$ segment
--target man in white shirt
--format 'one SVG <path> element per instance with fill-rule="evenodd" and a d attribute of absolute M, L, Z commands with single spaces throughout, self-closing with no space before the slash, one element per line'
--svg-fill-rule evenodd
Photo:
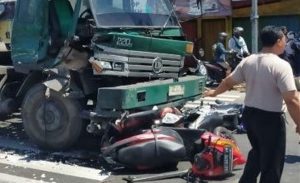
<path fill-rule="evenodd" d="M 239 183 L 256 183 L 258 175 L 260 174 L 260 183 L 280 183 L 281 175 L 283 170 L 285 157 L 286 138 L 285 119 L 283 115 L 283 101 L 284 101 L 291 116 L 296 125 L 296 132 L 300 134 L 300 99 L 293 78 L 293 73 L 290 64 L 277 56 L 283 53 L 286 43 L 285 36 L 279 27 L 271 26 L 266 26 L 261 30 L 260 37 L 263 47 L 260 53 L 253 54 L 243 60 L 229 76 L 225 78 L 217 88 L 212 90 L 208 90 L 204 92 L 204 96 L 208 96 L 213 97 L 224 92 L 237 84 L 244 82 L 246 83 L 246 88 L 245 107 L 243 112 L 244 124 L 246 128 L 248 138 L 252 147 L 249 152 L 247 162 L 242 176 Z"/>
<path fill-rule="evenodd" d="M 229 40 L 228 44 L 228 48 L 235 51 L 242 56 L 248 56 L 249 54 L 249 52 L 246 43 L 244 39 L 241 35 L 244 30 L 242 27 L 235 27 L 233 30 L 233 35 Z"/>

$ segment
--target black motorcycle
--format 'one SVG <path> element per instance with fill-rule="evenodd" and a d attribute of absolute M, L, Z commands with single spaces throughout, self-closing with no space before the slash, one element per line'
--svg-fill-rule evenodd
<path fill-rule="evenodd" d="M 242 60 L 248 56 L 249 56 L 249 53 L 243 52 L 245 53 L 235 52 L 237 51 L 232 51 L 232 52 L 226 55 L 227 62 L 228 62 L 232 70 L 233 71 Z"/>
<path fill-rule="evenodd" d="M 210 86 L 218 85 L 226 76 L 226 68 L 223 67 L 218 63 L 214 61 L 203 61 L 204 66 L 206 67 L 207 71 L 208 78 L 207 85 Z M 226 55 L 226 59 L 232 71 L 233 71 L 243 58 L 247 55 L 243 55 L 237 52 L 233 51 Z"/>
<path fill-rule="evenodd" d="M 207 85 L 210 86 L 218 85 L 226 76 L 226 69 L 224 68 L 216 62 L 203 61 L 204 66 L 206 67 L 207 73 Z"/>
<path fill-rule="evenodd" d="M 179 110 L 175 108 L 165 108 L 161 114 L 161 119 L 160 123 L 164 126 L 168 125 L 173 126 L 184 127 L 190 129 L 204 129 L 213 133 L 220 136 L 228 138 L 234 140 L 233 133 L 242 133 L 247 132 L 245 128 L 242 121 L 242 117 L 243 105 L 235 103 L 227 103 L 217 100 L 216 100 L 214 104 L 208 105 L 201 105 L 195 108 L 190 108 Z"/>

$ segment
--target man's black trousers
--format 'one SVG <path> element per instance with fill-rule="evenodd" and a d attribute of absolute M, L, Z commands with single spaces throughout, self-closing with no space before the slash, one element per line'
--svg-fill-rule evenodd
<path fill-rule="evenodd" d="M 245 166 L 244 172 L 239 182 L 240 183 L 256 183 L 257 177 L 260 173 L 260 183 L 279 183 L 283 169 L 284 163 L 286 143 L 286 134 L 285 119 L 282 113 L 278 112 L 270 112 L 250 107 L 246 107 L 243 113 L 243 117 L 247 132 L 248 138 L 252 147 L 252 148 L 249 152 L 247 162 Z"/>

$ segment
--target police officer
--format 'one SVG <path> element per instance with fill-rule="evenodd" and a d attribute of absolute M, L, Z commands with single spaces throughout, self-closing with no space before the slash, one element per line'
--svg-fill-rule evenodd
<path fill-rule="evenodd" d="M 223 80 L 219 86 L 214 90 L 209 90 L 205 91 L 204 96 L 215 96 L 222 93 L 231 88 L 235 85 L 244 82 L 246 83 L 245 109 L 243 113 L 244 120 L 247 131 L 248 138 L 252 147 L 248 155 L 248 159 L 242 176 L 239 183 L 256 183 L 257 176 L 260 174 L 260 183 L 279 183 L 283 169 L 285 156 L 286 136 L 285 122 L 283 116 L 283 99 L 285 102 L 288 110 L 292 118 L 296 125 L 296 132 L 300 134 L 300 100 L 296 88 L 291 67 L 286 61 L 278 57 L 284 50 L 286 42 L 285 37 L 282 31 L 279 27 L 271 26 L 266 26 L 261 30 L 260 37 L 263 47 L 260 53 L 253 54 L 243 60 L 231 74 Z"/>

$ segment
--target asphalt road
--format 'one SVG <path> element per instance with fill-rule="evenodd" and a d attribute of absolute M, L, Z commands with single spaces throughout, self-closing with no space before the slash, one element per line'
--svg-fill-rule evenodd
<path fill-rule="evenodd" d="M 119 183 L 126 182 L 121 179 L 128 176 L 143 177 L 170 171 L 171 170 L 158 170 L 151 172 L 137 172 L 120 170 L 120 171 L 111 172 L 107 165 L 103 161 L 99 155 L 98 140 L 90 136 L 84 138 L 72 149 L 66 152 L 49 152 L 38 149 L 34 144 L 30 143 L 22 128 L 21 121 L 18 114 L 11 119 L 4 122 L 0 122 L 0 183 L 46 182 L 57 183 L 89 183 L 104 182 Z M 300 178 L 300 137 L 295 133 L 294 126 L 289 116 L 288 116 L 287 133 L 287 146 L 285 166 L 282 178 L 282 183 L 294 183 L 299 182 Z M 225 179 L 215 180 L 209 180 L 206 182 L 217 183 L 221 182 L 228 183 L 232 183 L 237 182 L 243 171 L 243 166 L 235 167 L 233 174 Z M 221 100 L 241 103 L 243 99 L 244 93 L 234 91 L 230 91 L 218 97 Z M 235 137 L 242 152 L 246 155 L 250 148 L 249 143 L 245 134 L 236 134 Z M 155 183 L 165 183 L 169 182 L 180 183 L 186 182 L 184 179 L 177 178 L 151 182 Z M 177 167 L 178 170 L 184 170 L 191 167 L 190 162 L 180 162 Z M 187 105 L 199 105 L 200 101 L 194 101 Z M 215 100 L 215 98 L 207 98 L 204 103 Z"/>

